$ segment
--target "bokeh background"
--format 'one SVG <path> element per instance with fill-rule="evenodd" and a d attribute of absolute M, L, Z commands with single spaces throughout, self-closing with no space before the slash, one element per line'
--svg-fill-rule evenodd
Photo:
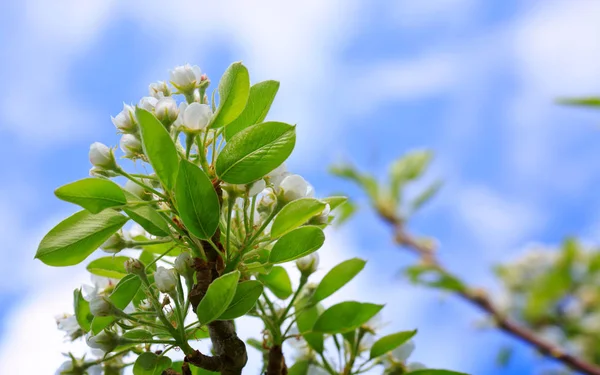
<path fill-rule="evenodd" d="M 444 178 L 445 188 L 410 225 L 414 231 L 439 238 L 442 260 L 472 283 L 497 290 L 490 268 L 495 263 L 512 259 L 533 242 L 556 244 L 566 235 L 577 235 L 591 242 L 598 238 L 600 163 L 598 156 L 600 116 L 594 112 L 554 105 L 556 97 L 600 93 L 600 2 L 594 0 L 532 1 L 437 0 L 223 1 L 118 1 L 105 0 L 65 1 L 30 0 L 0 3 L 0 79 L 3 97 L 0 103 L 0 317 L 0 374 L 53 374 L 69 347 L 55 326 L 54 315 L 71 311 L 71 291 L 89 279 L 83 267 L 51 269 L 32 259 L 40 239 L 53 226 L 77 208 L 52 197 L 55 187 L 86 176 L 90 167 L 87 157 L 89 144 L 97 140 L 113 146 L 119 141 L 109 117 L 121 111 L 122 102 L 135 103 L 146 94 L 149 82 L 168 79 L 168 69 L 187 62 L 199 65 L 212 79 L 214 88 L 229 62 L 241 60 L 249 67 L 252 81 L 280 79 L 281 88 L 269 118 L 298 124 L 298 147 L 287 165 L 313 183 L 319 196 L 343 190 L 362 201 L 357 189 L 327 174 L 327 166 L 336 161 L 350 161 L 381 176 L 389 162 L 412 148 L 432 148 L 437 157 L 426 179 Z M 471 307 L 433 291 L 413 287 L 398 277 L 398 270 L 413 260 L 393 246 L 389 230 L 366 208 L 343 227 L 329 232 L 327 244 L 321 252 L 323 271 L 342 260 L 358 255 L 369 260 L 366 270 L 338 298 L 386 303 L 384 331 L 419 328 L 414 358 L 428 365 L 479 374 L 531 374 L 552 364 L 506 335 L 476 327 L 482 316 Z M 498 350 L 506 344 L 515 347 L 514 357 L 504 369 L 494 364 Z"/>

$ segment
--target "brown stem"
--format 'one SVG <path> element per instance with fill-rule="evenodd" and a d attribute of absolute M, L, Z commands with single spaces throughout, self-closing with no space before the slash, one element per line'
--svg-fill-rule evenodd
<path fill-rule="evenodd" d="M 540 337 L 532 330 L 512 320 L 504 315 L 492 302 L 485 293 L 478 289 L 466 288 L 454 292 L 464 300 L 474 305 L 494 319 L 499 328 L 503 331 L 534 347 L 540 352 L 545 355 L 561 362 L 570 368 L 583 374 L 592 375 L 600 375 L 600 367 L 568 353 L 562 348 L 546 341 Z M 451 275 L 439 262 L 435 256 L 432 249 L 416 240 L 404 230 L 404 222 L 398 218 L 382 215 L 383 219 L 394 227 L 395 242 L 399 245 L 412 250 L 427 264 L 435 268 L 444 274 Z"/>
<path fill-rule="evenodd" d="M 279 345 L 273 345 L 269 350 L 268 359 L 268 363 L 266 375 L 287 375 L 288 373 L 287 367 L 285 362 L 285 358 L 282 351 L 282 347 Z"/>

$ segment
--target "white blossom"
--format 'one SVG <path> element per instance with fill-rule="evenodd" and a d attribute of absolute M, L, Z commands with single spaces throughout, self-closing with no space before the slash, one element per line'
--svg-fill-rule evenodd
<path fill-rule="evenodd" d="M 92 336 L 91 332 L 86 335 L 86 342 L 89 347 L 95 349 L 99 349 L 106 353 L 110 352 L 119 344 L 119 339 L 117 335 L 109 331 L 105 330 L 94 336 Z"/>
<path fill-rule="evenodd" d="M 266 188 L 266 184 L 264 180 L 260 180 L 256 181 L 253 183 L 251 185 L 248 193 L 249 197 L 253 197 L 257 195 L 261 192 Z"/>
<path fill-rule="evenodd" d="M 79 324 L 75 316 L 71 314 L 64 314 L 55 317 L 58 329 L 65 332 L 66 336 L 72 336 L 80 330 Z"/>
<path fill-rule="evenodd" d="M 135 136 L 131 134 L 125 134 L 121 137 L 120 144 L 120 148 L 125 154 L 126 158 L 135 158 L 139 156 L 139 155 L 143 153 L 142 145 L 139 139 Z"/>
<path fill-rule="evenodd" d="M 197 65 L 192 66 L 188 64 L 184 64 L 186 65 L 176 67 L 170 71 L 170 75 L 171 83 L 175 86 L 180 90 L 185 91 L 189 90 L 194 87 L 200 82 L 202 78 L 202 74 L 200 69 Z"/>
<path fill-rule="evenodd" d="M 180 125 L 180 130 L 191 133 L 196 133 L 206 128 L 210 122 L 212 115 L 212 111 L 209 105 L 194 102 L 194 103 L 187 105 L 184 109 L 182 121 Z"/>
<path fill-rule="evenodd" d="M 158 267 L 157 271 L 154 273 L 155 281 L 157 287 L 161 292 L 169 294 L 175 292 L 178 281 L 178 277 L 174 269 L 167 269 L 163 267 Z"/>
<path fill-rule="evenodd" d="M 149 86 L 149 95 L 157 99 L 160 99 L 167 96 L 170 96 L 171 94 L 170 90 L 166 82 L 162 81 L 157 81 L 159 82 L 151 83 Z"/>
<path fill-rule="evenodd" d="M 286 177 L 282 180 L 279 186 L 280 193 L 284 201 L 288 202 L 309 196 L 309 188 L 310 186 L 303 177 L 299 175 L 294 174 Z"/>
<path fill-rule="evenodd" d="M 179 113 L 179 109 L 175 100 L 172 96 L 167 96 L 160 99 L 157 103 L 155 107 L 155 115 L 159 121 L 167 121 L 170 123 L 174 122 L 178 117 Z"/>
<path fill-rule="evenodd" d="M 396 361 L 405 363 L 410 356 L 413 352 L 415 348 L 415 343 L 411 340 L 407 342 L 395 349 L 391 352 L 392 356 Z"/>
<path fill-rule="evenodd" d="M 106 291 L 111 289 L 117 284 L 118 280 L 113 279 L 96 275 L 91 275 L 91 278 L 93 286 L 88 285 L 84 284 L 82 288 L 84 293 L 83 294 L 85 300 L 90 301 L 96 296 L 105 294 Z"/>
<path fill-rule="evenodd" d="M 95 166 L 100 168 L 107 169 L 111 170 L 116 168 L 116 163 L 113 150 L 104 144 L 99 142 L 95 142 L 90 146 L 89 157 L 90 162 Z"/>
<path fill-rule="evenodd" d="M 319 263 L 319 256 L 317 252 L 315 252 L 296 260 L 296 265 L 302 274 L 307 276 L 313 273 L 317 270 Z"/>
<path fill-rule="evenodd" d="M 135 111 L 133 107 L 124 103 L 122 111 L 114 117 L 111 117 L 112 122 L 119 131 L 123 133 L 135 133 L 137 130 L 137 126 L 135 116 Z"/>
<path fill-rule="evenodd" d="M 103 296 L 95 296 L 89 303 L 90 311 L 92 315 L 102 317 L 114 315 L 114 307 L 111 301 L 107 297 Z"/>
<path fill-rule="evenodd" d="M 125 183 L 124 188 L 125 190 L 139 197 L 143 197 L 146 193 L 146 191 L 143 187 L 136 183 L 130 180 L 129 180 Z"/>
<path fill-rule="evenodd" d="M 193 271 L 192 267 L 194 262 L 192 256 L 187 252 L 183 252 L 175 258 L 174 266 L 175 270 L 182 276 L 188 278 L 193 275 Z"/>
<path fill-rule="evenodd" d="M 150 112 L 154 111 L 156 105 L 158 101 L 158 99 L 152 96 L 146 96 L 141 99 L 138 104 L 138 107 Z"/>

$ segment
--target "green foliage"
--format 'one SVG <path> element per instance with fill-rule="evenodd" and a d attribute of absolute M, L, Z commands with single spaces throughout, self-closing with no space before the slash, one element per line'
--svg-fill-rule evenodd
<path fill-rule="evenodd" d="M 93 319 L 93 316 L 90 311 L 89 303 L 84 299 L 80 288 L 74 291 L 74 310 L 76 319 L 79 325 L 84 332 L 88 332 L 91 328 L 91 324 Z"/>
<path fill-rule="evenodd" d="M 600 107 L 600 97 L 583 97 L 581 98 L 568 98 L 558 99 L 557 101 L 559 104 L 577 106 L 581 106 L 585 107 L 596 108 Z"/>
<path fill-rule="evenodd" d="M 359 258 L 354 258 L 343 262 L 334 267 L 326 274 L 318 286 L 312 297 L 312 302 L 318 302 L 328 297 L 333 294 L 354 278 L 364 267 L 367 262 Z"/>
<path fill-rule="evenodd" d="M 375 342 L 371 348 L 370 353 L 370 358 L 372 359 L 383 355 L 393 350 L 402 345 L 416 335 L 417 331 L 415 330 L 413 331 L 407 331 L 399 332 L 385 336 L 379 339 Z"/>
<path fill-rule="evenodd" d="M 165 370 L 170 367 L 172 362 L 170 358 L 165 356 L 160 356 L 154 353 L 150 352 L 146 352 L 139 355 L 133 367 L 133 375 L 160 375 Z"/>
<path fill-rule="evenodd" d="M 68 266 L 77 264 L 85 259 L 112 235 L 126 223 L 128 218 L 111 209 L 108 209 L 94 215 L 88 211 L 80 211 L 64 220 L 51 230 L 41 241 L 35 257 L 50 266 Z"/>
<path fill-rule="evenodd" d="M 279 266 L 274 266 L 268 274 L 260 274 L 257 276 L 259 280 L 263 282 L 266 287 L 277 297 L 283 300 L 288 298 L 293 292 L 291 282 L 289 276 L 287 272 L 284 268 Z"/>
<path fill-rule="evenodd" d="M 282 164 L 290 155 L 295 145 L 296 138 L 295 127 L 281 122 L 267 122 L 251 126 L 241 131 L 231 138 L 219 155 L 216 162 L 216 173 L 223 181 L 234 184 L 247 184 L 259 179 Z"/>
<path fill-rule="evenodd" d="M 249 95 L 247 104 L 243 111 L 235 120 L 225 127 L 224 133 L 227 140 L 231 139 L 235 134 L 248 127 L 263 122 L 274 100 L 280 85 L 279 82 L 270 80 L 257 83 L 250 87 Z"/>
<path fill-rule="evenodd" d="M 87 265 L 87 270 L 91 273 L 100 276 L 117 279 L 120 279 L 127 275 L 124 266 L 124 262 L 130 258 L 122 256 L 111 256 L 109 257 L 102 257 L 94 260 Z"/>
<path fill-rule="evenodd" d="M 138 292 L 141 286 L 141 280 L 135 275 L 127 275 L 119 281 L 112 292 L 109 297 L 108 297 L 117 308 L 123 310 L 130 303 Z M 101 317 L 99 316 L 95 316 L 91 325 L 91 331 L 95 334 L 97 334 L 114 322 L 116 318 L 112 316 Z"/>
<path fill-rule="evenodd" d="M 249 75 L 246 67 L 241 62 L 237 62 L 230 65 L 220 80 L 218 89 L 220 101 L 216 112 L 209 127 L 214 128 L 218 128 L 229 124 L 242 114 L 247 104 L 250 88 L 250 84 Z"/>
<path fill-rule="evenodd" d="M 231 320 L 242 316 L 249 312 L 255 305 L 263 291 L 263 286 L 259 281 L 253 280 L 245 281 L 238 284 L 233 298 L 226 310 L 219 316 L 219 320 Z"/>
<path fill-rule="evenodd" d="M 197 314 L 198 316 L 198 321 L 202 324 L 207 324 L 221 316 L 228 308 L 235 296 L 240 274 L 238 270 L 219 277 L 211 283 L 205 295 L 198 306 Z"/>
<path fill-rule="evenodd" d="M 55 194 L 59 199 L 79 205 L 90 212 L 96 214 L 107 208 L 118 207 L 126 204 L 127 201 L 123 192 L 119 186 L 113 182 L 109 180 L 97 178 L 86 178 L 63 186 L 55 190 Z"/>
<path fill-rule="evenodd" d="M 320 214 L 325 209 L 326 203 L 325 203 L 313 198 L 303 198 L 291 202 L 285 206 L 283 208 L 274 219 L 271 231 L 271 238 L 277 238 L 299 227 L 309 221 L 313 217 Z"/>
<path fill-rule="evenodd" d="M 347 332 L 355 329 L 369 320 L 383 308 L 383 305 L 379 305 L 370 303 L 362 303 L 354 301 L 349 301 L 336 304 L 324 311 L 323 313 L 314 324 L 313 331 L 334 334 Z"/>
<path fill-rule="evenodd" d="M 323 231 L 319 228 L 315 226 L 305 226 L 296 229 L 282 236 L 275 244 L 272 250 L 269 258 L 269 262 L 274 264 L 287 262 L 301 258 L 317 250 L 323 245 L 325 238 Z"/>

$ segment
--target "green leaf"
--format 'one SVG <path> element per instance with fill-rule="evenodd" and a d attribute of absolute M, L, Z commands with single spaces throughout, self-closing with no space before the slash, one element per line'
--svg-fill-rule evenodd
<path fill-rule="evenodd" d="M 445 370 L 431 369 L 421 369 L 423 370 L 418 370 L 409 372 L 408 374 L 413 375 L 467 375 L 469 374 Z"/>
<path fill-rule="evenodd" d="M 102 257 L 94 260 L 88 264 L 87 269 L 90 273 L 101 276 L 111 278 L 120 279 L 127 275 L 127 273 L 124 267 L 124 262 L 131 258 L 124 256 L 108 256 L 106 257 Z"/>
<path fill-rule="evenodd" d="M 135 205 L 137 206 L 125 207 L 122 209 L 129 217 L 145 229 L 149 233 L 156 236 L 165 237 L 170 235 L 170 230 L 169 226 L 163 217 L 150 205 Z M 124 191 L 128 201 L 138 201 L 141 199 L 129 192 Z"/>
<path fill-rule="evenodd" d="M 452 291 L 463 291 L 466 287 L 461 281 L 452 275 L 442 271 L 438 268 L 426 265 L 417 265 L 415 266 L 407 267 L 405 272 L 408 277 L 413 283 L 420 284 L 435 288 Z"/>
<path fill-rule="evenodd" d="M 215 169 L 219 178 L 226 182 L 234 184 L 247 184 L 261 178 L 282 164 L 290 155 L 295 145 L 296 138 L 295 127 L 281 122 L 267 122 L 251 126 L 241 131 L 230 139 L 218 156 Z"/>
<path fill-rule="evenodd" d="M 375 179 L 371 176 L 360 173 L 356 168 L 350 165 L 343 165 L 339 166 L 334 166 L 330 168 L 330 173 L 342 178 L 355 182 L 358 186 L 365 190 L 365 191 L 372 201 L 374 202 L 378 201 L 379 197 L 379 188 L 378 184 Z"/>
<path fill-rule="evenodd" d="M 357 328 L 369 320 L 383 308 L 383 305 L 379 305 L 370 303 L 363 303 L 352 301 L 347 301 L 332 306 L 325 311 L 314 324 L 313 331 L 333 334 L 346 332 Z"/>
<path fill-rule="evenodd" d="M 253 280 L 238 283 L 234 297 L 224 313 L 219 316 L 218 320 L 231 320 L 243 316 L 255 306 L 256 302 L 262 293 L 263 291 L 263 285 L 259 281 Z"/>
<path fill-rule="evenodd" d="M 168 251 L 167 256 L 173 256 L 173 257 L 177 256 L 182 253 L 182 248 L 174 242 L 167 242 L 163 243 L 148 245 L 140 245 L 144 250 L 148 252 L 153 254 L 157 254 L 161 255 L 164 254 Z"/>
<path fill-rule="evenodd" d="M 218 88 L 219 96 L 219 105 L 209 127 L 212 128 L 218 128 L 226 125 L 230 123 L 240 116 L 247 104 L 250 88 L 250 84 L 249 75 L 246 67 L 241 62 L 237 62 L 230 65 L 221 78 Z"/>
<path fill-rule="evenodd" d="M 364 267 L 367 262 L 358 258 L 354 258 L 345 261 L 332 268 L 323 278 L 317 287 L 311 299 L 315 302 L 321 301 L 334 293 L 355 277 Z"/>
<path fill-rule="evenodd" d="M 279 88 L 280 84 L 276 81 L 269 80 L 257 83 L 250 87 L 248 101 L 243 111 L 235 120 L 225 127 L 224 133 L 227 141 L 233 136 L 249 126 L 260 123 L 265 119 Z"/>
<path fill-rule="evenodd" d="M 272 268 L 271 272 L 267 274 L 260 274 L 257 276 L 259 280 L 263 282 L 266 287 L 278 298 L 284 300 L 288 298 L 293 292 L 291 282 L 288 273 L 283 267 L 277 266 Z"/>
<path fill-rule="evenodd" d="M 433 156 L 432 152 L 425 150 L 416 150 L 408 153 L 396 161 L 391 165 L 389 174 L 390 178 L 390 191 L 395 202 L 398 202 L 401 192 L 401 188 L 406 182 L 414 180 L 421 176 L 428 166 Z"/>
<path fill-rule="evenodd" d="M 294 365 L 290 367 L 288 371 L 288 375 L 308 375 L 308 371 L 310 366 L 310 362 L 307 360 L 298 360 Z"/>
<path fill-rule="evenodd" d="M 559 104 L 577 106 L 592 107 L 596 107 L 596 108 L 600 107 L 600 97 L 583 97 L 581 98 L 568 98 L 558 99 L 557 101 Z"/>
<path fill-rule="evenodd" d="M 407 342 L 409 340 L 417 333 L 417 329 L 412 331 L 405 331 L 392 334 L 383 337 L 379 339 L 375 342 L 371 348 L 370 353 L 370 360 L 385 354 Z"/>
<path fill-rule="evenodd" d="M 154 337 L 153 333 L 147 330 L 138 328 L 136 329 L 129 330 L 123 333 L 122 337 L 126 339 L 139 340 L 150 340 Z"/>
<path fill-rule="evenodd" d="M 70 183 L 55 190 L 55 195 L 60 199 L 72 203 L 77 204 L 94 214 L 98 213 L 107 208 L 121 206 L 127 203 L 124 193 L 119 186 L 110 180 L 97 178 L 87 178 Z"/>
<path fill-rule="evenodd" d="M 89 332 L 93 318 L 94 318 L 90 311 L 89 302 L 84 299 L 80 288 L 74 291 L 74 310 L 76 319 L 79 325 L 85 333 Z"/>
<path fill-rule="evenodd" d="M 325 238 L 323 231 L 319 228 L 315 226 L 305 226 L 296 229 L 286 234 L 277 241 L 273 247 L 269 259 L 269 263 L 282 263 L 298 259 L 316 251 L 323 245 Z"/>
<path fill-rule="evenodd" d="M 174 188 L 179 162 L 179 157 L 174 143 L 168 131 L 152 113 L 140 108 L 136 108 L 136 117 L 138 121 L 140 129 L 140 133 L 144 152 L 158 177 L 166 189 L 170 190 Z"/>
<path fill-rule="evenodd" d="M 220 214 L 220 206 L 218 198 L 212 183 L 204 171 L 195 165 L 183 159 L 180 163 L 175 191 L 175 195 L 180 216 L 189 231 L 197 237 L 201 239 L 209 239 L 215 232 L 219 224 Z"/>
<path fill-rule="evenodd" d="M 338 207 L 342 205 L 348 201 L 348 198 L 344 196 L 331 196 L 326 198 L 322 199 L 322 201 L 330 205 L 330 210 L 332 211 Z"/>
<path fill-rule="evenodd" d="M 165 370 L 170 367 L 172 362 L 170 358 L 165 356 L 159 356 L 152 352 L 144 352 L 138 356 L 133 367 L 133 375 L 160 375 Z"/>
<path fill-rule="evenodd" d="M 152 263 L 155 259 L 154 254 L 148 251 L 142 251 L 138 259 L 145 265 L 143 266 L 147 266 L 151 263 L 148 270 L 152 272 L 155 272 L 157 267 L 156 262 Z"/>
<path fill-rule="evenodd" d="M 109 298 L 118 309 L 124 309 L 134 298 L 141 286 L 141 279 L 136 275 L 130 274 L 120 280 L 110 295 Z M 109 316 L 105 317 L 94 317 L 92 322 L 91 329 L 94 335 L 97 334 L 115 321 L 115 317 Z"/>
<path fill-rule="evenodd" d="M 198 319 L 201 324 L 205 325 L 216 319 L 224 313 L 235 296 L 237 286 L 240 275 L 240 271 L 235 271 L 221 276 L 213 281 L 208 288 L 206 294 L 202 299 L 198 306 L 197 311 Z"/>
<path fill-rule="evenodd" d="M 342 224 L 346 221 L 351 217 L 352 217 L 357 210 L 358 209 L 356 205 L 353 201 L 347 201 L 347 202 L 339 207 L 338 208 L 334 224 L 338 226 Z"/>
<path fill-rule="evenodd" d="M 302 198 L 293 201 L 284 206 L 274 219 L 271 231 L 271 238 L 277 238 L 304 224 L 313 217 L 321 213 L 325 208 L 327 204 L 313 198 Z"/>
<path fill-rule="evenodd" d="M 310 301 L 300 299 L 295 305 L 296 324 L 299 332 L 311 348 L 321 354 L 324 350 L 324 337 L 323 333 L 316 332 L 312 332 L 315 323 L 321 314 L 322 310 L 321 305 L 313 305 L 309 307 L 305 307 Z"/>
<path fill-rule="evenodd" d="M 436 181 L 430 185 L 425 189 L 416 197 L 415 197 L 411 203 L 411 211 L 416 211 L 422 207 L 426 203 L 442 188 L 443 182 L 441 181 Z"/>
<path fill-rule="evenodd" d="M 39 259 L 44 263 L 51 266 L 68 266 L 77 264 L 85 259 L 127 222 L 128 218 L 113 210 L 109 209 L 94 215 L 85 210 L 76 213 L 64 220 L 51 230 L 42 240 L 36 253 L 35 258 Z"/>

